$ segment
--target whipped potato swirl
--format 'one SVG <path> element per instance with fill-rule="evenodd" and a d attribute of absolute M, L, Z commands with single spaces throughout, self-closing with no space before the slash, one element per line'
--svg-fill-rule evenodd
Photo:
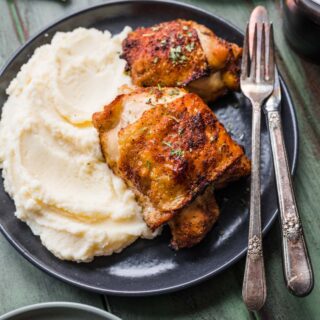
<path fill-rule="evenodd" d="M 14 200 L 16 207 L 16 216 L 27 223 L 35 235 L 40 236 L 41 241 L 53 254 L 62 259 L 78 261 L 91 261 L 95 256 L 108 255 L 120 251 L 140 237 L 151 238 L 155 236 L 147 227 L 141 216 L 141 210 L 133 195 L 120 178 L 116 177 L 107 166 L 101 153 L 98 136 L 91 122 L 92 114 L 114 99 L 120 86 L 131 83 L 131 78 L 124 73 L 125 61 L 119 58 L 122 41 L 130 30 L 127 26 L 120 34 L 113 36 L 107 31 L 102 32 L 95 29 L 87 29 L 79 28 L 71 32 L 56 34 L 51 43 L 38 48 L 32 57 L 22 68 L 7 90 L 9 97 L 3 108 L 0 126 L 0 158 L 6 190 Z"/>

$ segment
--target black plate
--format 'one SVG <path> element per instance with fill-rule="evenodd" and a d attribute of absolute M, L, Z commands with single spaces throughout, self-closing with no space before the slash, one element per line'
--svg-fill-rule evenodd
<path fill-rule="evenodd" d="M 33 236 L 29 228 L 14 216 L 14 203 L 4 191 L 2 184 L 0 191 L 0 215 L 1 229 L 7 238 L 20 253 L 39 268 L 56 277 L 67 282 L 86 289 L 102 293 L 132 296 L 158 294 L 181 289 L 213 276 L 230 266 L 246 253 L 247 245 L 248 219 L 248 207 L 247 203 L 249 180 L 237 182 L 217 195 L 221 210 L 221 218 L 210 234 L 201 244 L 191 249 L 174 252 L 168 246 L 170 235 L 166 228 L 161 236 L 153 240 L 139 240 L 121 253 L 108 257 L 97 258 L 91 263 L 75 263 L 62 261 L 56 258 L 42 246 L 38 237 Z M 222 19 L 211 14 L 185 4 L 162 1 L 117 1 L 90 8 L 72 15 L 59 21 L 42 31 L 21 48 L 2 71 L 0 84 L 1 88 L 0 105 L 6 101 L 5 90 L 20 68 L 25 63 L 37 47 L 50 41 L 56 31 L 68 31 L 80 26 L 107 29 L 116 34 L 126 25 L 134 27 L 151 25 L 158 22 L 179 18 L 192 19 L 207 26 L 215 31 L 217 35 L 241 45 L 243 40 L 243 33 Z M 244 145 L 246 152 L 250 155 L 251 108 L 241 94 L 232 94 L 214 103 L 213 108 L 220 120 L 232 131 L 234 138 Z M 262 220 L 264 232 L 268 230 L 277 216 L 277 201 L 270 146 L 267 130 L 265 124 L 262 129 Z M 285 140 L 291 169 L 295 170 L 298 143 L 296 119 L 293 105 L 284 82 L 281 81 L 283 97 L 282 110 Z"/>

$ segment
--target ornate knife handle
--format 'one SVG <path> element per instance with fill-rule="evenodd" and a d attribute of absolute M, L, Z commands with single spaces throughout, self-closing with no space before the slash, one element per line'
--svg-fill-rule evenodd
<path fill-rule="evenodd" d="M 310 293 L 313 288 L 313 273 L 307 249 L 296 203 L 288 163 L 285 147 L 281 122 L 279 111 L 269 111 L 267 114 L 272 150 L 277 186 L 280 212 L 280 216 L 282 235 L 282 249 L 284 274 L 287 287 L 295 296 L 304 296 Z"/>
<path fill-rule="evenodd" d="M 252 124 L 252 159 L 251 182 L 250 205 L 249 236 L 247 256 L 243 284 L 242 295 L 245 303 L 250 310 L 255 311 L 261 309 L 265 302 L 266 298 L 266 285 L 262 243 L 261 220 L 261 200 L 260 177 L 260 145 L 261 111 L 261 107 L 259 103 L 252 102 L 253 111 Z"/>

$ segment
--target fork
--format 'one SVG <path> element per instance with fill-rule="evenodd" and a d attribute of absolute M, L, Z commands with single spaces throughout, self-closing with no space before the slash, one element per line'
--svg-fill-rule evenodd
<path fill-rule="evenodd" d="M 273 92 L 265 104 L 264 109 L 267 118 L 273 158 L 277 187 L 280 213 L 279 217 L 282 231 L 282 244 L 283 266 L 284 274 L 286 285 L 290 292 L 297 296 L 304 296 L 310 293 L 313 287 L 313 274 L 311 262 L 308 252 L 302 225 L 300 220 L 299 211 L 296 203 L 292 180 L 288 163 L 282 127 L 281 112 L 281 90 L 279 76 L 276 67 L 275 72 L 275 80 Z M 251 14 L 249 25 L 249 35 L 251 40 L 253 33 L 252 27 L 258 21 L 263 22 L 268 21 L 268 12 L 263 6 L 257 6 Z M 253 41 L 249 41 L 251 45 Z"/>
<path fill-rule="evenodd" d="M 261 198 L 260 175 L 260 142 L 261 120 L 261 113 L 263 102 L 271 95 L 274 85 L 274 54 L 273 33 L 272 24 L 262 23 L 255 23 L 252 57 L 250 60 L 249 49 L 249 23 L 247 26 L 244 44 L 240 82 L 241 89 L 244 94 L 250 101 L 252 105 L 252 164 L 251 177 L 250 210 L 249 235 L 247 255 L 242 293 L 243 299 L 249 310 L 256 311 L 262 308 L 266 299 L 266 286 L 262 244 L 261 219 Z M 268 31 L 268 42 L 267 40 L 266 31 Z"/>

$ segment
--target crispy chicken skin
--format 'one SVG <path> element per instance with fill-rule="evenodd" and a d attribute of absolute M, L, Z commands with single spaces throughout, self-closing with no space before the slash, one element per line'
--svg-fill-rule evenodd
<path fill-rule="evenodd" d="M 226 187 L 230 182 L 235 181 L 250 174 L 251 168 L 251 164 L 246 155 L 244 155 L 238 160 L 217 179 L 214 183 L 214 188 L 209 185 L 203 195 L 199 195 L 191 204 L 179 212 L 168 222 L 170 227 L 172 236 L 171 245 L 173 249 L 178 250 L 184 248 L 188 248 L 193 246 L 200 242 L 211 229 L 219 217 L 219 209 L 215 199 L 213 189 L 219 189 Z"/>
<path fill-rule="evenodd" d="M 186 86 L 192 91 L 198 94 L 207 101 L 211 101 L 224 94 L 229 90 L 237 90 L 239 87 L 239 61 L 242 51 L 236 44 L 230 43 L 218 37 L 209 29 L 193 21 L 179 20 L 161 23 L 152 27 L 144 28 L 139 28 L 129 34 L 127 38 L 123 41 L 123 52 L 122 56 L 127 62 L 127 70 L 129 70 L 134 84 L 143 87 L 162 85 L 167 87 Z"/>
<path fill-rule="evenodd" d="M 226 170 L 220 178 L 215 181 L 214 186 L 215 184 L 215 189 L 221 189 L 227 186 L 228 184 L 241 178 L 249 175 L 251 171 L 251 165 L 250 160 L 246 157 L 248 156 L 244 155 L 239 159 L 231 166 Z"/>
<path fill-rule="evenodd" d="M 172 235 L 171 246 L 176 250 L 183 248 L 188 248 L 193 246 L 201 241 L 211 229 L 219 216 L 219 209 L 214 196 L 214 188 L 209 186 L 202 195 L 200 195 L 188 206 L 180 212 L 172 219 L 168 222 L 171 230 Z"/>
<path fill-rule="evenodd" d="M 232 174 L 236 174 L 236 165 L 245 156 L 242 148 L 232 140 L 225 129 L 208 106 L 196 95 L 177 88 L 139 88 L 130 93 L 120 95 L 102 111 L 93 115 L 93 124 L 98 129 L 102 150 L 107 162 L 116 174 L 123 178 L 127 184 L 136 194 L 138 200 L 144 209 L 143 214 L 146 222 L 153 230 L 171 219 L 176 215 L 181 214 L 183 208 L 191 204 L 196 197 L 204 192 L 208 185 L 215 181 L 231 179 L 224 178 L 224 174 L 233 168 Z M 202 204 L 204 216 L 200 217 L 204 221 L 208 220 L 207 208 L 211 205 L 212 199 L 207 199 L 208 204 Z M 194 204 L 195 211 L 200 211 L 201 206 Z M 193 239 L 200 239 L 201 235 L 195 235 Z M 190 213 L 185 215 L 190 218 Z"/>
<path fill-rule="evenodd" d="M 125 180 L 150 199 L 153 205 L 162 212 L 177 211 L 186 205 L 211 182 L 215 180 L 237 160 L 243 155 L 243 149 L 233 141 L 224 128 L 219 122 L 209 107 L 196 94 L 188 93 L 167 104 L 160 104 L 155 107 L 144 112 L 142 116 L 135 122 L 119 132 L 119 141 L 120 155 L 118 165 L 121 173 Z"/>
<path fill-rule="evenodd" d="M 120 153 L 121 149 L 119 143 L 121 132 L 125 128 L 139 119 L 145 111 L 155 107 L 158 104 L 172 101 L 186 94 L 186 90 L 174 88 L 164 88 L 160 90 L 157 88 L 138 88 L 134 89 L 126 88 L 126 93 L 118 96 L 115 100 L 105 107 L 102 112 L 98 112 L 93 115 L 93 124 L 98 130 L 102 152 L 109 166 L 115 174 L 123 178 L 129 187 L 131 187 L 143 209 L 143 215 L 144 219 L 150 228 L 155 229 L 172 218 L 174 213 L 173 211 L 161 212 L 152 204 L 148 196 L 144 194 L 135 186 L 134 182 L 127 178 L 125 173 L 120 170 Z M 151 162 L 144 161 L 143 169 L 151 169 Z"/>

